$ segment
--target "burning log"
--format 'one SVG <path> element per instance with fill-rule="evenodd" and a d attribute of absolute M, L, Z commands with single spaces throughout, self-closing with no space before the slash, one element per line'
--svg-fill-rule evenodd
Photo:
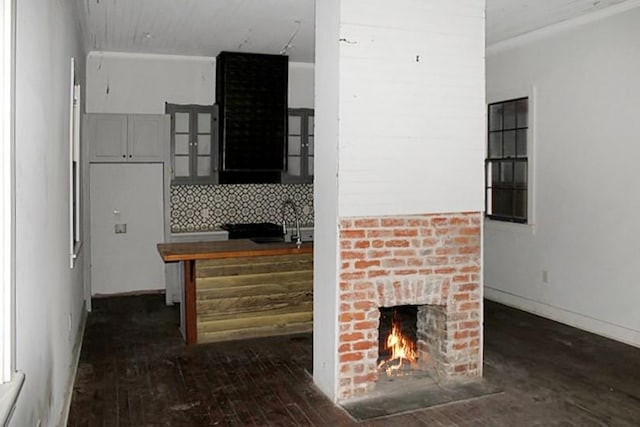
<path fill-rule="evenodd" d="M 388 376 L 401 375 L 404 371 L 408 371 L 416 368 L 417 354 L 415 342 L 414 342 L 406 336 L 402 334 L 401 327 L 401 322 L 394 316 L 392 323 L 392 329 L 386 340 L 385 349 L 391 350 L 391 355 L 387 360 L 383 360 L 378 366 L 378 370 L 385 371 Z"/>

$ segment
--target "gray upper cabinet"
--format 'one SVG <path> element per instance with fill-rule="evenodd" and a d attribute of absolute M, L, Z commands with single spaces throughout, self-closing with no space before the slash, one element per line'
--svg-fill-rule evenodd
<path fill-rule="evenodd" d="M 167 104 L 165 109 L 171 120 L 170 143 L 171 177 L 172 184 L 218 184 L 218 169 L 217 106 Z"/>
<path fill-rule="evenodd" d="M 169 124 L 168 117 L 164 115 L 155 115 L 137 114 L 133 115 L 115 114 L 87 114 L 87 122 L 91 162 L 164 162 L 164 155 L 167 145 L 168 128 Z"/>
<path fill-rule="evenodd" d="M 309 108 L 290 108 L 288 114 L 287 164 L 285 172 L 282 175 L 281 183 L 312 183 L 314 171 L 314 110 Z"/>

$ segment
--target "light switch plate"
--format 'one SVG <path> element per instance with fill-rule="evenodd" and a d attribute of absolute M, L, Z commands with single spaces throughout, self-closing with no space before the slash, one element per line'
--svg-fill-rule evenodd
<path fill-rule="evenodd" d="M 118 234 L 123 234 L 127 232 L 127 224 L 115 224 L 115 233 Z"/>

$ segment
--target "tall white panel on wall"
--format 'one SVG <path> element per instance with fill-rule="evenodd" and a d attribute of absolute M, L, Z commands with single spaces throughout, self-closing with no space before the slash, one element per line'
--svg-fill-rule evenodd
<path fill-rule="evenodd" d="M 350 1 L 342 3 L 342 14 L 340 58 L 340 145 L 339 149 L 340 205 L 341 216 L 401 214 L 437 212 L 481 211 L 483 206 L 483 173 L 485 106 L 484 59 L 484 0 L 462 2 L 405 0 L 393 2 L 375 0 L 366 2 Z"/>

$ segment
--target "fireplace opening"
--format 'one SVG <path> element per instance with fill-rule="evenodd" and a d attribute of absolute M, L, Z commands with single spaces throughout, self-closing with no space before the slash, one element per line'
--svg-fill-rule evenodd
<path fill-rule="evenodd" d="M 379 307 L 380 315 L 378 334 L 378 355 L 377 364 L 379 380 L 418 375 L 425 376 L 428 356 L 424 343 L 420 343 L 420 339 L 424 339 L 424 331 L 419 331 L 418 320 L 419 307 L 414 305 L 403 305 L 405 306 Z"/>

